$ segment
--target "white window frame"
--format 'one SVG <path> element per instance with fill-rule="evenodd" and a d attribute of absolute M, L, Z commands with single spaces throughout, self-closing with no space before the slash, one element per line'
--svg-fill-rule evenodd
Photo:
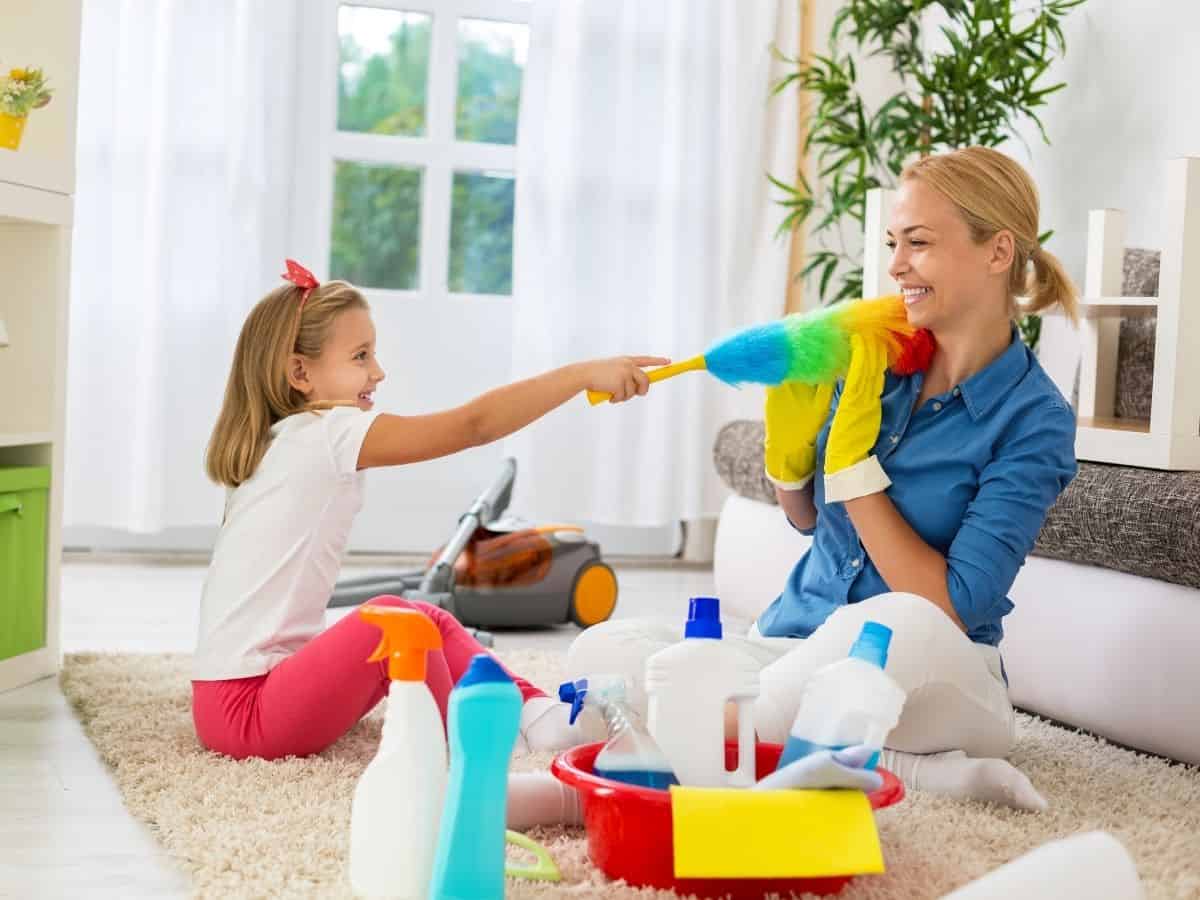
<path fill-rule="evenodd" d="M 511 295 L 452 293 L 448 286 L 453 176 L 455 172 L 511 172 L 515 178 L 517 146 L 457 141 L 454 134 L 458 77 L 458 23 L 463 18 L 529 25 L 530 3 L 525 0 L 320 0 L 302 5 L 300 46 L 315 48 L 307 66 L 301 63 L 295 107 L 298 123 L 293 239 L 319 276 L 328 269 L 330 255 L 335 163 L 341 161 L 411 167 L 422 170 L 422 181 L 418 287 L 414 290 L 394 290 L 362 286 L 374 297 L 386 299 L 509 303 Z M 433 19 L 426 91 L 426 134 L 420 138 L 339 132 L 337 128 L 337 80 L 339 63 L 338 10 L 342 4 L 425 14 Z"/>

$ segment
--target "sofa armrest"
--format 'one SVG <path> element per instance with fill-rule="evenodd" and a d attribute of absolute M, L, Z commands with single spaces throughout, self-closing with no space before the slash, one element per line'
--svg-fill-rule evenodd
<path fill-rule="evenodd" d="M 763 460 L 765 429 L 762 421 L 736 420 L 725 425 L 718 433 L 713 450 L 714 463 L 719 476 L 726 486 L 738 495 L 777 506 L 773 483 L 765 475 Z"/>

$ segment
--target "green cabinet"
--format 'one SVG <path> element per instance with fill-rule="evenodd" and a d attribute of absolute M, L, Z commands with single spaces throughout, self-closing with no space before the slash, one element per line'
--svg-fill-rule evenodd
<path fill-rule="evenodd" d="M 48 492 L 50 476 L 48 467 L 0 467 L 0 661 L 46 646 L 46 561 Z"/>

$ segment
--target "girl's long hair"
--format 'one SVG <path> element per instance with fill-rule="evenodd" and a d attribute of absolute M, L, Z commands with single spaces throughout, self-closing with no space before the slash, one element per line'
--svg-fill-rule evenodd
<path fill-rule="evenodd" d="M 248 315 L 238 339 L 223 402 L 207 448 L 205 460 L 206 473 L 214 482 L 234 488 L 253 476 L 269 444 L 271 425 L 292 414 L 319 407 L 290 385 L 286 372 L 292 353 L 311 359 L 319 358 L 335 319 L 346 310 L 370 308 L 361 293 L 347 282 L 331 281 L 314 288 L 301 308 L 302 288 L 288 283 L 268 293 Z"/>

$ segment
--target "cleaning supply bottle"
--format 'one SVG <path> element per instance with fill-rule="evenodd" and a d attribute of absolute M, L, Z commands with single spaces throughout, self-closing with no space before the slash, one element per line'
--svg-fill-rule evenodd
<path fill-rule="evenodd" d="M 352 803 L 348 875 L 353 889 L 360 896 L 422 900 L 426 898 L 445 792 L 447 757 L 444 727 L 439 709 L 425 682 L 427 651 L 442 647 L 440 631 L 428 617 L 414 610 L 366 604 L 358 612 L 363 619 L 383 629 L 382 639 L 369 661 L 387 660 L 391 680 L 379 749 L 358 781 Z"/>
<path fill-rule="evenodd" d="M 509 761 L 518 733 L 522 698 L 511 678 L 494 658 L 484 653 L 476 655 L 450 695 L 448 714 L 450 750 L 449 780 L 429 895 L 437 900 L 502 900 L 504 895 L 507 780 Z"/>
<path fill-rule="evenodd" d="M 754 662 L 723 643 L 718 597 L 695 597 L 690 600 L 684 640 L 652 655 L 646 662 L 646 689 L 648 696 L 648 729 L 682 785 L 715 787 L 730 786 L 749 787 L 755 780 L 755 742 L 751 705 L 759 690 L 759 671 Z M 727 771 L 725 749 L 725 710 L 728 702 L 736 703 L 738 716 L 738 765 L 734 771 Z"/>
<path fill-rule="evenodd" d="M 569 722 L 573 724 L 585 706 L 596 709 L 606 722 L 609 738 L 594 760 L 593 771 L 598 776 L 653 789 L 665 790 L 678 782 L 665 757 L 637 715 L 628 705 L 625 679 L 618 675 L 599 675 L 563 683 L 558 690 L 560 699 L 573 705 Z"/>
<path fill-rule="evenodd" d="M 779 769 L 817 750 L 838 750 L 859 744 L 875 751 L 864 767 L 873 770 L 886 737 L 897 723 L 906 697 L 905 693 L 885 671 L 892 630 L 875 621 L 866 621 L 847 658 L 825 666 L 812 675 L 804 689 L 799 709 L 779 762 Z"/>

